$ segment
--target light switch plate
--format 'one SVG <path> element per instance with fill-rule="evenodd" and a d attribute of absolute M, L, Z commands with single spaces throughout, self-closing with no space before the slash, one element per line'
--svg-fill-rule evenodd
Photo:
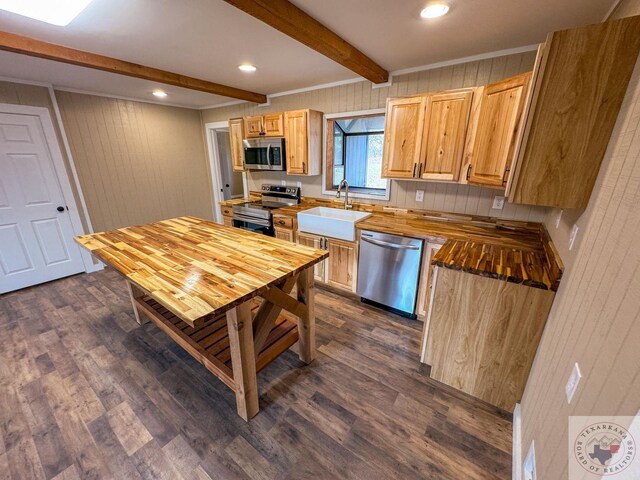
<path fill-rule="evenodd" d="M 415 199 L 417 202 L 422 202 L 424 199 L 424 190 L 416 190 L 416 194 Z"/>
<path fill-rule="evenodd" d="M 567 382 L 565 390 L 566 390 L 566 395 L 568 404 L 570 404 L 573 397 L 576 391 L 580 381 L 582 377 L 578 363 L 576 362 L 573 368 L 570 376 Z"/>
<path fill-rule="evenodd" d="M 577 224 L 574 224 L 571 231 L 569 239 L 569 243 L 568 247 L 570 251 L 571 250 L 576 239 L 579 228 Z"/>
<path fill-rule="evenodd" d="M 492 208 L 501 210 L 504 208 L 505 198 L 504 196 L 495 196 L 493 202 Z"/>

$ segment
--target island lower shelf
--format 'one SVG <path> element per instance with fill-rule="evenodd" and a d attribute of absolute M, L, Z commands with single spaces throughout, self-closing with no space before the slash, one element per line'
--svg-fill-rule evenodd
<path fill-rule="evenodd" d="M 204 366 L 228 386 L 233 389 L 237 387 L 234 381 L 227 322 L 225 313 L 206 319 L 195 328 L 191 327 L 149 296 L 143 296 L 135 300 L 135 305 L 141 313 L 147 317 Z M 298 328 L 296 323 L 280 315 L 275 324 L 256 359 L 256 371 L 259 372 L 299 340 Z M 252 315 L 258 309 L 260 302 L 256 300 L 252 305 Z"/>

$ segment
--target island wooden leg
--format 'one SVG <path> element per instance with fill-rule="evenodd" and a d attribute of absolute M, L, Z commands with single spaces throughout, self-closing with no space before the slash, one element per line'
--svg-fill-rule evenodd
<path fill-rule="evenodd" d="M 143 313 L 142 316 L 138 308 L 135 300 L 140 297 L 144 296 L 144 292 L 136 286 L 127 280 L 126 282 L 128 289 L 134 312 L 135 318 L 138 324 L 143 325 L 149 322 L 149 320 Z"/>
<path fill-rule="evenodd" d="M 250 302 L 246 302 L 228 311 L 226 315 L 234 381 L 236 388 L 235 392 L 238 415 L 247 421 L 259 412 L 257 385 L 253 335 L 253 329 Z"/>
<path fill-rule="evenodd" d="M 315 294 L 313 266 L 306 269 L 299 274 L 297 282 L 297 298 L 299 302 L 305 305 L 303 314 L 298 316 L 299 346 L 299 359 L 308 364 L 314 360 L 316 355 L 315 348 L 316 341 L 315 336 L 315 315 L 314 296 Z"/>

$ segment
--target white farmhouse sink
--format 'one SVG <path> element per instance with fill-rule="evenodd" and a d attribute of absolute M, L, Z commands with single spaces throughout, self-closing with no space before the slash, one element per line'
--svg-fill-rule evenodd
<path fill-rule="evenodd" d="M 300 231 L 328 237 L 350 241 L 355 241 L 355 223 L 365 218 L 369 217 L 372 213 L 333 208 L 321 207 L 317 207 L 297 213 L 298 223 L 298 228 Z"/>

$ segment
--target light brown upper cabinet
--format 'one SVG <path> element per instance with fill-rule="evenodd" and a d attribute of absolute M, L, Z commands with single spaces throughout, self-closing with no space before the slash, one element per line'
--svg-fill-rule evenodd
<path fill-rule="evenodd" d="M 419 176 L 418 167 L 420 163 L 421 143 L 424 126 L 426 101 L 426 96 L 415 96 L 417 97 L 387 99 L 386 111 L 382 172 L 382 178 L 415 178 Z"/>
<path fill-rule="evenodd" d="M 479 111 L 476 124 L 469 130 L 470 140 L 467 144 L 468 150 L 467 154 L 468 162 L 466 173 L 466 180 L 470 183 L 487 186 L 505 188 L 515 153 L 531 76 L 531 71 L 486 86 L 478 92 Z"/>
<path fill-rule="evenodd" d="M 321 151 L 322 113 L 311 110 L 298 110 L 296 111 L 289 111 L 284 113 L 284 125 L 286 156 L 286 168 L 288 174 L 297 175 L 317 175 L 321 173 Z"/>
<path fill-rule="evenodd" d="M 584 27 L 556 32 L 549 35 L 536 60 L 534 84 L 517 157 L 514 176 L 506 191 L 511 202 L 567 208 L 585 208 L 590 196 L 640 50 L 640 15 Z"/>
<path fill-rule="evenodd" d="M 269 113 L 271 114 L 249 116 L 244 118 L 245 138 L 268 137 L 273 137 L 284 136 L 284 113 Z"/>
<path fill-rule="evenodd" d="M 473 96 L 473 89 L 467 89 L 458 91 L 444 92 L 427 96 L 425 117 L 418 176 L 423 179 L 447 181 L 457 181 L 460 175 L 466 133 Z"/>
<path fill-rule="evenodd" d="M 229 119 L 229 128 L 230 146 L 233 171 L 244 171 L 244 154 L 243 137 L 244 139 L 243 130 L 243 118 Z"/>

